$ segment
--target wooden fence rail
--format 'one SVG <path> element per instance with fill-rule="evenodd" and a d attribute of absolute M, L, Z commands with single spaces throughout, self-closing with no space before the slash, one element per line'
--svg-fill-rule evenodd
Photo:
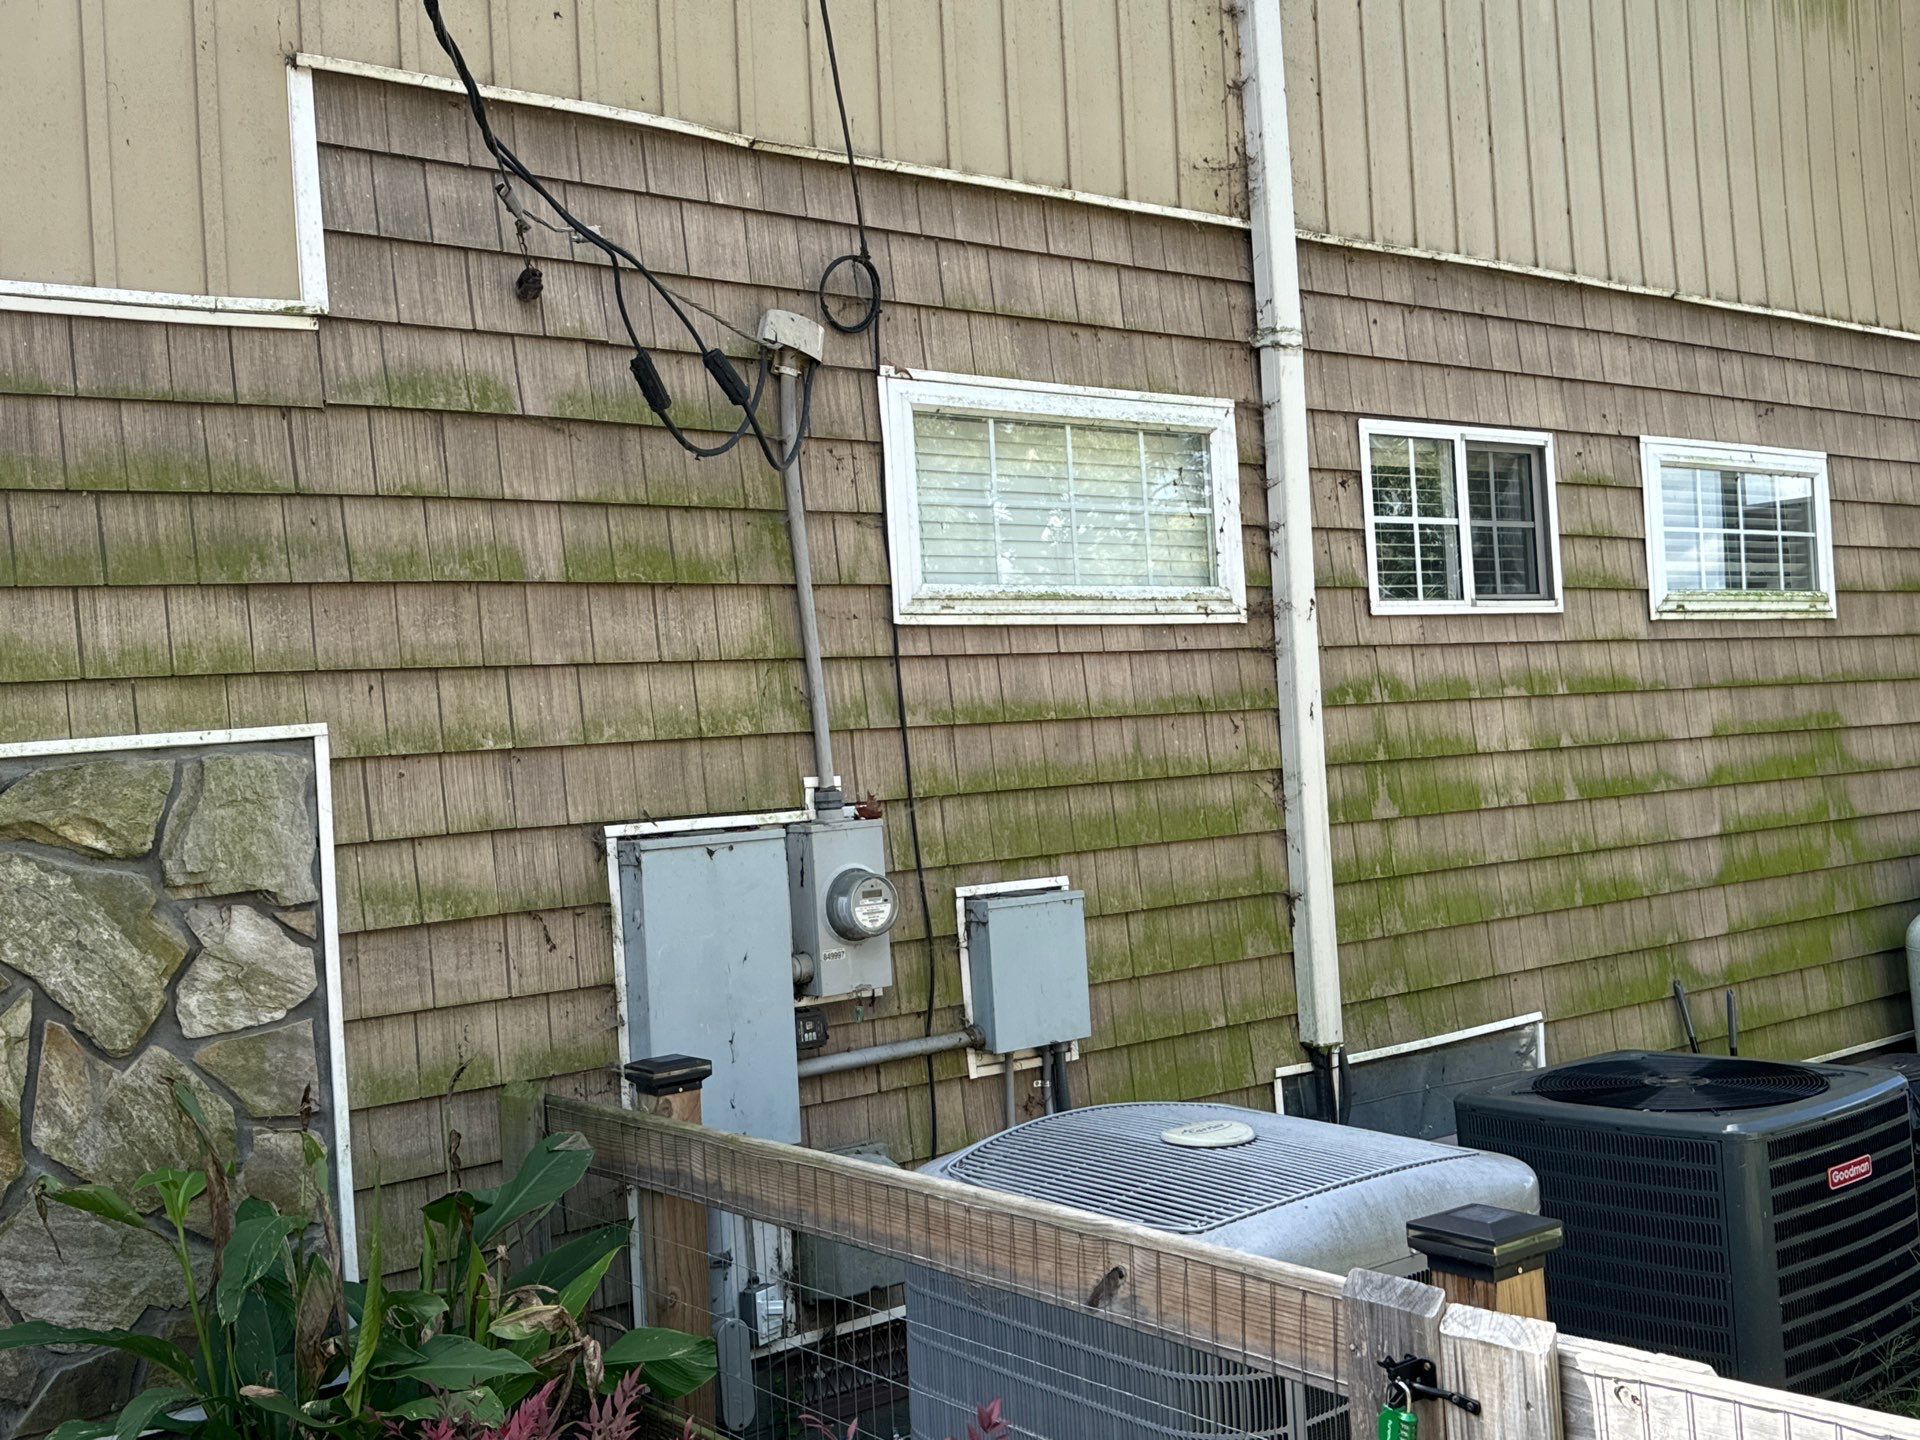
<path fill-rule="evenodd" d="M 1703 1365 L 1562 1335 L 1551 1324 L 1446 1302 L 1435 1287 L 1363 1270 L 1343 1278 L 1054 1205 L 828 1153 L 718 1132 L 658 1115 L 550 1096 L 544 1104 L 548 1129 L 580 1131 L 595 1149 L 594 1171 L 623 1184 L 798 1232 L 821 1236 L 1056 1305 L 1097 1308 L 1104 1319 L 1348 1397 L 1356 1436 L 1368 1432 L 1385 1386 L 1376 1359 L 1413 1352 L 1437 1360 L 1441 1384 L 1481 1400 L 1479 1416 L 1442 1405 L 1426 1406 L 1442 1440 L 1920 1440 L 1920 1421 L 1724 1379 Z"/>

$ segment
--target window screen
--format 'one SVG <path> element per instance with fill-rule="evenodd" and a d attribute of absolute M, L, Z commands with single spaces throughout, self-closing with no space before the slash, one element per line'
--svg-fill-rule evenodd
<path fill-rule="evenodd" d="M 1196 433 L 920 411 L 914 415 L 923 579 L 933 585 L 1053 588 L 1126 586 L 1192 588 L 1214 583 L 1207 437 Z"/>
<path fill-rule="evenodd" d="M 1159 620 L 1244 618 L 1245 604 L 1232 407 L 1227 401 L 1124 393 L 924 374 L 882 376 L 882 391 L 897 618 L 945 624 L 1012 616 L 1086 623 L 1112 618 Z"/>
<path fill-rule="evenodd" d="M 1373 597 L 1378 608 L 1420 609 L 1532 603 L 1534 609 L 1555 605 L 1548 449 L 1545 443 L 1519 443 L 1484 432 L 1423 426 L 1418 433 L 1396 432 L 1387 422 L 1368 422 L 1364 428 Z"/>
<path fill-rule="evenodd" d="M 1661 496 L 1667 581 L 1670 591 L 1815 591 L 1817 587 L 1813 483 L 1809 476 L 1758 474 L 1684 466 L 1663 466 Z"/>

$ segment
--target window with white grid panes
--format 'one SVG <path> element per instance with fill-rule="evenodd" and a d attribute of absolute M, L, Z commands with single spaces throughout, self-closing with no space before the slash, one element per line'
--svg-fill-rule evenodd
<path fill-rule="evenodd" d="M 1821 453 L 1649 438 L 1642 440 L 1651 612 L 1655 618 L 1768 616 L 1830 617 L 1835 613 L 1830 508 L 1826 456 Z"/>
<path fill-rule="evenodd" d="M 1361 436 L 1370 599 L 1374 613 L 1434 613 L 1481 608 L 1514 611 L 1558 611 L 1561 607 L 1550 435 L 1409 422 L 1362 421 Z"/>
<path fill-rule="evenodd" d="M 884 374 L 881 381 L 896 615 L 905 623 L 986 623 L 1023 618 L 1049 622 L 1236 620 L 1245 616 L 1232 407 L 1230 402 L 923 374 Z"/>

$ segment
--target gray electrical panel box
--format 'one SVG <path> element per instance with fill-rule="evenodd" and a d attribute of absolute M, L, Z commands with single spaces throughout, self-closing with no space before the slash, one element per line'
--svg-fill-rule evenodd
<path fill-rule="evenodd" d="M 898 917 L 898 898 L 886 874 L 884 823 L 878 820 L 799 821 L 786 827 L 788 878 L 791 895 L 791 948 L 806 978 L 798 989 L 806 996 L 826 997 L 884 990 L 892 984 L 890 933 Z"/>
<path fill-rule="evenodd" d="M 783 900 L 787 885 L 786 834 L 779 826 L 732 832 L 703 832 L 623 840 L 616 849 L 622 898 L 623 960 L 631 1056 L 681 1053 L 711 1060 L 714 1073 L 703 1089 L 703 1123 L 715 1129 L 789 1143 L 801 1140 L 799 1088 L 793 1032 L 791 931 Z"/>
<path fill-rule="evenodd" d="M 975 896 L 966 900 L 969 986 L 973 1021 L 985 1033 L 984 1049 L 1001 1054 L 1080 1039 L 1092 1034 L 1083 893 L 1071 889 Z"/>

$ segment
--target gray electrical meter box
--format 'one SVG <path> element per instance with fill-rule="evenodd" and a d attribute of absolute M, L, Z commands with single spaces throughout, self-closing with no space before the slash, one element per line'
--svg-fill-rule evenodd
<path fill-rule="evenodd" d="M 1001 1054 L 1081 1039 L 1092 1034 L 1083 893 L 1071 889 L 975 896 L 966 901 L 969 989 L 973 1021 L 985 1034 L 984 1049 Z"/>
<path fill-rule="evenodd" d="M 801 995 L 826 997 L 884 990 L 892 984 L 890 933 L 898 918 L 898 897 L 886 873 L 884 823 L 880 820 L 801 821 L 787 826 L 787 852 L 794 955 L 803 957 Z"/>

